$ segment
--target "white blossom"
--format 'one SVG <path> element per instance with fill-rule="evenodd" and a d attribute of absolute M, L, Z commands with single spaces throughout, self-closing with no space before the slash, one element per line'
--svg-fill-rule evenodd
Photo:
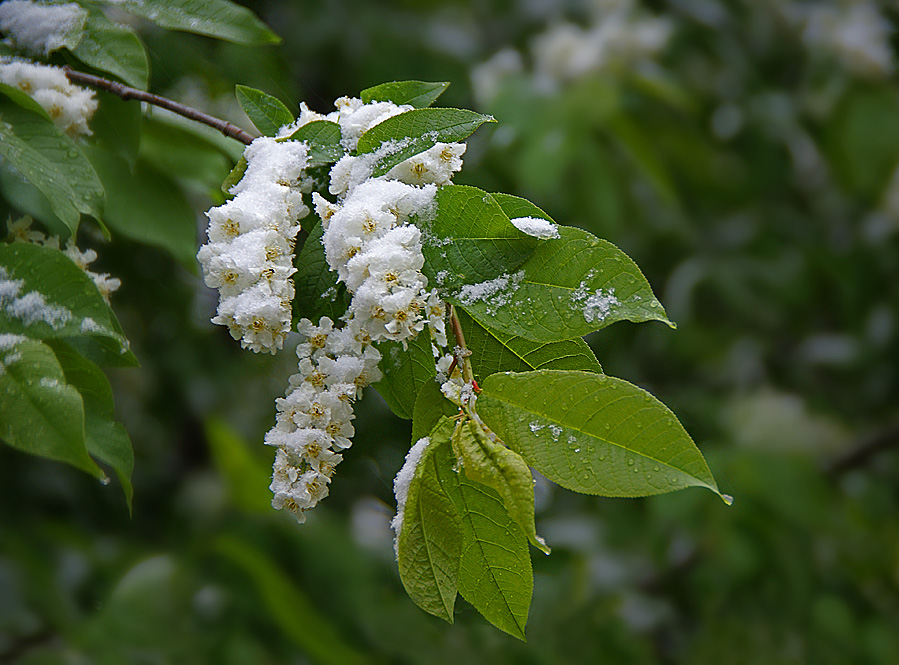
<path fill-rule="evenodd" d="M 7 34 L 18 48 L 34 56 L 46 56 L 58 49 L 68 45 L 70 34 L 78 35 L 84 26 L 87 12 L 76 3 L 56 4 L 34 2 L 27 0 L 6 0 L 0 7 L 0 29 Z"/>
<path fill-rule="evenodd" d="M 94 92 L 71 84 L 62 68 L 29 62 L 21 59 L 0 57 L 0 82 L 16 88 L 33 98 L 47 113 L 55 124 L 72 137 L 91 134 L 88 123 L 98 105 L 94 97 Z M 0 9 L 6 7 L 5 3 Z"/>
<path fill-rule="evenodd" d="M 296 270 L 293 266 L 294 239 L 300 228 L 299 220 L 309 213 L 300 191 L 303 186 L 308 149 L 303 142 L 279 141 L 270 137 L 259 137 L 247 147 L 244 154 L 247 164 L 243 178 L 229 190 L 235 198 L 209 211 L 208 243 L 200 248 L 197 257 L 202 266 L 205 284 L 220 291 L 220 302 L 213 323 L 227 326 L 231 334 L 245 348 L 273 353 L 281 348 L 291 325 L 294 288 L 291 277 Z"/>

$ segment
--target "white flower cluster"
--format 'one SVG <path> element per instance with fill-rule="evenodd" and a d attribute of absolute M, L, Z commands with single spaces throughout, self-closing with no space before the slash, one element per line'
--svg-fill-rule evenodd
<path fill-rule="evenodd" d="M 586 28 L 567 22 L 558 23 L 533 39 L 532 50 L 534 64 L 533 85 L 536 90 L 546 93 L 555 92 L 561 84 L 604 70 L 630 69 L 651 58 L 664 48 L 670 38 L 673 27 L 669 20 L 640 16 L 636 11 L 636 3 L 632 0 L 601 0 L 595 3 L 596 9 L 592 24 Z M 497 95 L 504 79 L 523 70 L 522 59 L 516 51 L 507 48 L 502 50 L 472 71 L 473 88 L 480 103 L 487 104 Z"/>
<path fill-rule="evenodd" d="M 331 169 L 329 191 L 339 199 L 333 204 L 316 191 L 312 197 L 323 228 L 322 240 L 328 265 L 353 297 L 339 329 L 327 316 L 316 325 L 304 318 L 297 327 L 307 340 L 298 347 L 299 372 L 292 377 L 286 397 L 278 400 L 276 426 L 266 435 L 266 444 L 278 447 L 273 472 L 273 507 L 288 509 L 303 523 L 306 511 L 327 495 L 329 482 L 352 436 L 352 404 L 363 387 L 382 378 L 377 366 L 381 356 L 372 344 L 384 340 L 407 342 L 429 325 L 436 344 L 446 346 L 445 307 L 421 271 L 424 264 L 420 231 L 411 221 L 414 216 L 427 217 L 433 213 L 437 186 L 449 183 L 453 173 L 461 169 L 464 144 L 439 144 L 397 166 L 383 177 L 371 178 L 373 162 L 380 155 L 345 156 Z M 308 122 L 323 119 L 335 122 L 341 127 L 343 148 L 351 152 L 364 132 L 385 119 L 412 108 L 384 102 L 362 103 L 359 99 L 339 98 L 336 111 L 324 117 L 303 106 L 298 120 L 278 133 L 286 137 Z"/>
<path fill-rule="evenodd" d="M 289 509 L 301 524 L 305 520 L 305 512 L 328 494 L 328 485 L 342 456 L 339 452 L 350 447 L 354 430 L 351 422 L 354 416 L 352 406 L 364 387 L 379 380 L 382 376 L 377 366 L 381 356 L 365 337 L 361 337 L 348 327 L 335 328 L 331 319 L 324 316 L 316 327 L 307 319 L 302 319 L 297 328 L 306 340 L 297 347 L 300 371 L 291 377 L 286 397 L 276 400 L 277 411 L 276 426 L 266 434 L 265 443 L 277 447 L 271 489 L 274 495 L 272 504 L 275 509 Z"/>
<path fill-rule="evenodd" d="M 248 146 L 244 154 L 247 164 L 244 176 L 229 192 L 235 197 L 222 205 L 209 210 L 208 243 L 200 248 L 197 257 L 202 265 L 206 284 L 220 290 L 220 302 L 213 323 L 228 326 L 231 335 L 247 349 L 274 353 L 281 348 L 291 325 L 294 289 L 292 281 L 294 241 L 300 227 L 299 220 L 310 212 L 303 202 L 302 193 L 310 187 L 304 176 L 308 150 L 304 143 L 261 136 Z"/>
<path fill-rule="evenodd" d="M 73 238 L 69 238 L 62 252 L 79 267 L 92 280 L 108 304 L 110 295 L 120 287 L 121 281 L 117 278 L 110 277 L 108 273 L 96 273 L 88 269 L 88 265 L 97 259 L 97 254 L 95 250 L 89 249 L 82 251 L 77 248 Z M 15 221 L 7 220 L 7 226 L 10 239 L 14 242 L 26 242 L 56 249 L 60 249 L 60 240 L 58 236 L 47 237 L 44 233 L 30 229 L 32 218 L 27 216 Z"/>
<path fill-rule="evenodd" d="M 6 0 L 0 7 L 0 29 L 9 35 L 16 47 L 34 56 L 46 56 L 58 49 L 68 45 L 70 40 L 77 43 L 88 13 L 76 3 L 58 4 L 32 2 L 28 0 Z"/>
<path fill-rule="evenodd" d="M 802 39 L 808 47 L 823 47 L 837 56 L 847 69 L 862 77 L 881 78 L 893 72 L 893 60 L 890 42 L 891 27 L 874 3 L 863 1 L 850 3 L 841 11 L 829 6 L 815 6 L 806 11 L 796 10 L 803 28 Z"/>
<path fill-rule="evenodd" d="M 33 63 L 21 59 L 0 57 L 0 82 L 16 88 L 33 98 L 48 114 L 55 124 L 72 137 L 91 134 L 88 123 L 98 105 L 94 97 L 94 92 L 71 84 L 63 70 L 57 67 Z"/>

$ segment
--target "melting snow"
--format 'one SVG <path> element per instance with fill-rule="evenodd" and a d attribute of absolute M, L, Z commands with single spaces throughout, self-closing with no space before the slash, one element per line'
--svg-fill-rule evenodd
<path fill-rule="evenodd" d="M 542 239 L 552 239 L 559 238 L 560 234 L 557 226 L 551 222 L 544 219 L 531 217 L 522 217 L 509 220 L 515 227 L 524 233 Z"/>

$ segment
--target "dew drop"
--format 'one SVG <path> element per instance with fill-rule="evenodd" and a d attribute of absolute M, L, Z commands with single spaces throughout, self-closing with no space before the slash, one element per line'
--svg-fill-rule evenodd
<path fill-rule="evenodd" d="M 580 448 L 575 448 L 574 451 L 575 453 L 579 453 L 580 452 Z"/>
<path fill-rule="evenodd" d="M 634 464 L 634 460 L 632 459 L 628 459 L 627 461 L 627 465 L 629 466 L 633 466 Z"/>
<path fill-rule="evenodd" d="M 653 467 L 653 471 L 658 472 L 660 469 L 660 467 L 656 465 L 656 466 Z"/>
<path fill-rule="evenodd" d="M 722 494 L 721 497 L 725 504 L 729 506 L 731 506 L 732 505 L 734 500 L 732 496 L 726 494 Z"/>

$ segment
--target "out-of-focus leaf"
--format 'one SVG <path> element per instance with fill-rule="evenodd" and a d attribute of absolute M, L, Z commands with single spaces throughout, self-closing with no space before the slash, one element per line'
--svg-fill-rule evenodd
<path fill-rule="evenodd" d="M 171 179 L 139 159 L 132 171 L 123 159 L 100 149 L 90 148 L 88 154 L 109 193 L 104 219 L 113 231 L 133 240 L 164 249 L 191 271 L 195 273 L 197 244 L 195 214 L 180 189 Z"/>
<path fill-rule="evenodd" d="M 81 38 L 75 46 L 68 46 L 71 53 L 82 62 L 96 69 L 113 75 L 131 86 L 146 90 L 149 73 L 149 65 L 146 51 L 136 32 L 132 28 L 112 22 L 96 7 L 86 3 L 82 8 L 89 14 Z"/>
<path fill-rule="evenodd" d="M 101 0 L 106 4 L 112 5 L 140 17 L 147 19 L 164 28 L 195 33 L 250 46 L 257 46 L 280 43 L 280 38 L 261 22 L 249 9 L 226 0 L 155 0 L 149 3 L 142 0 Z"/>
<path fill-rule="evenodd" d="M 237 566 L 251 578 L 263 602 L 271 620 L 315 662 L 324 665 L 361 665 L 369 661 L 365 656 L 348 645 L 335 626 L 317 609 L 316 604 L 281 571 L 266 555 L 247 543 L 228 535 L 223 535 L 215 543 L 215 549 L 224 557 Z"/>
<path fill-rule="evenodd" d="M 251 454 L 245 441 L 223 421 L 211 417 L 205 423 L 205 431 L 214 464 L 225 481 L 233 501 L 239 508 L 250 513 L 272 514 L 271 495 L 268 489 L 271 477 L 271 470 Z"/>

